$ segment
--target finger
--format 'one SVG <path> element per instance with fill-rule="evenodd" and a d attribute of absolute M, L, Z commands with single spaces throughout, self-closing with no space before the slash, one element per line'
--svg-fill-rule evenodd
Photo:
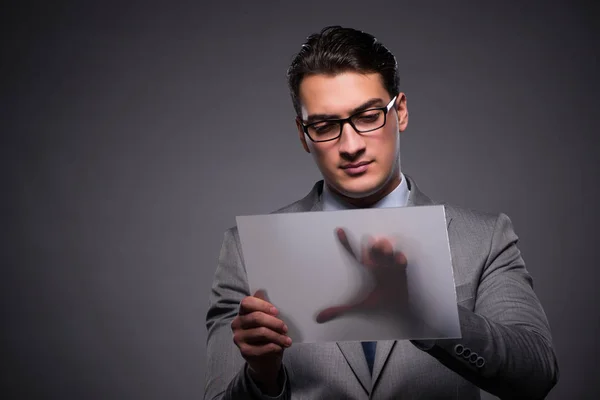
<path fill-rule="evenodd" d="M 394 260 L 396 264 L 397 265 L 401 267 L 406 268 L 407 266 L 407 259 L 404 253 L 400 252 L 396 252 L 394 256 Z"/>
<path fill-rule="evenodd" d="M 336 228 L 336 234 L 339 241 L 342 245 L 345 250 L 355 259 L 358 260 L 358 258 L 352 248 L 349 241 L 348 236 L 344 229 L 342 228 Z"/>
<path fill-rule="evenodd" d="M 388 239 L 384 238 L 377 238 L 374 242 L 370 250 L 372 262 L 373 263 L 379 266 L 390 266 L 394 261 L 394 252 L 392 244 Z"/>
<path fill-rule="evenodd" d="M 382 254 L 389 255 L 391 256 L 393 252 L 393 245 L 390 240 L 384 237 L 379 237 L 374 240 L 373 249 L 374 250 Z"/>
<path fill-rule="evenodd" d="M 371 237 L 369 237 L 366 243 L 362 245 L 361 252 L 361 263 L 366 267 L 371 270 L 375 265 L 375 261 L 372 255 L 372 250 L 371 252 L 372 247 L 375 243 L 375 240 Z"/>
<path fill-rule="evenodd" d="M 341 316 L 354 309 L 354 305 L 339 305 L 341 306 L 336 306 L 325 309 L 318 313 L 315 319 L 317 323 L 324 323 L 334 319 Z"/>
<path fill-rule="evenodd" d="M 362 251 L 363 256 L 361 261 L 366 266 L 372 269 L 373 268 L 392 261 L 393 252 L 393 248 L 390 241 L 384 238 L 378 237 L 370 237 L 367 242 Z"/>
<path fill-rule="evenodd" d="M 260 357 L 264 356 L 277 354 L 281 354 L 284 348 L 274 343 L 268 343 L 260 345 L 253 345 L 245 343 L 241 343 L 238 347 L 239 347 L 241 353 L 244 358 Z"/>
<path fill-rule="evenodd" d="M 239 317 L 239 324 L 238 328 L 244 329 L 248 329 L 260 327 L 264 327 L 284 334 L 287 333 L 288 329 L 284 322 L 280 319 L 268 314 L 261 312 L 254 312 L 249 314 L 243 315 Z"/>
<path fill-rule="evenodd" d="M 258 311 L 263 312 L 267 314 L 275 315 L 279 314 L 277 308 L 267 301 L 253 296 L 247 296 L 241 301 L 239 309 L 239 315 L 245 315 L 254 312 Z"/>
<path fill-rule="evenodd" d="M 243 343 L 255 345 L 259 345 L 273 343 L 283 347 L 287 347 L 291 346 L 292 342 L 291 338 L 288 337 L 265 327 L 258 327 L 256 328 L 240 331 L 235 334 L 236 343 Z"/>

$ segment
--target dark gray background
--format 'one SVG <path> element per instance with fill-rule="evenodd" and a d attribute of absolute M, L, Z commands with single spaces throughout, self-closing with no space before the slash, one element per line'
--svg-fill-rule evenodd
<path fill-rule="evenodd" d="M 597 230 L 599 213 L 597 128 L 598 12 L 582 2 L 526 2 L 385 2 L 283 2 L 272 0 L 173 4 L 82 2 L 23 3 L 2 9 L 1 117 L 3 189 L 3 223 L 1 392 L 14 398 L 187 399 L 203 397 L 207 299 L 224 230 L 235 223 L 235 215 L 266 213 L 304 196 L 320 175 L 297 139 L 284 71 L 307 35 L 331 23 L 368 30 L 385 43 L 397 56 L 411 121 L 402 138 L 402 166 L 431 197 L 471 208 L 509 214 L 521 239 L 520 246 L 550 320 L 562 378 L 549 399 L 592 398 L 598 381 Z"/>

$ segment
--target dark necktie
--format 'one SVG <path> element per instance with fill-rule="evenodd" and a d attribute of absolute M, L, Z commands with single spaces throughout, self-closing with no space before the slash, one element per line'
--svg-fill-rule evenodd
<path fill-rule="evenodd" d="M 367 342 L 361 342 L 366 359 L 371 375 L 372 375 L 374 361 L 375 357 L 377 341 L 369 341 Z"/>

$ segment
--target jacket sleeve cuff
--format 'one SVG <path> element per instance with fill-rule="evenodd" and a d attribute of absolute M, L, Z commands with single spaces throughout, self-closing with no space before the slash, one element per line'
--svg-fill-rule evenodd
<path fill-rule="evenodd" d="M 282 389 L 280 393 L 275 397 L 264 394 L 262 392 L 253 380 L 250 375 L 248 371 L 248 365 L 246 364 L 244 371 L 244 378 L 246 382 L 246 386 L 249 387 L 252 394 L 256 399 L 267 400 L 281 400 L 289 398 L 286 396 L 288 383 L 287 371 L 283 366 L 280 378 L 282 382 Z"/>
<path fill-rule="evenodd" d="M 412 344 L 416 346 L 419 349 L 426 352 L 432 349 L 434 346 L 436 342 L 433 340 L 410 340 Z"/>

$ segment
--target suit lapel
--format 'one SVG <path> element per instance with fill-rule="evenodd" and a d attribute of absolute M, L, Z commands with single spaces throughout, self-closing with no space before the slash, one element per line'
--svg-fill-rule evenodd
<path fill-rule="evenodd" d="M 352 370 L 357 377 L 366 392 L 369 393 L 372 387 L 372 381 L 366 360 L 361 343 L 357 341 L 351 341 L 347 342 L 337 342 L 337 344 Z M 377 354 L 379 351 L 379 347 L 377 349 Z M 378 342 L 378 347 L 380 342 Z"/>
<path fill-rule="evenodd" d="M 377 346 L 375 360 L 373 367 L 372 384 L 374 388 L 382 371 L 384 366 L 388 359 L 391 352 L 395 345 L 397 341 L 395 340 L 387 340 L 385 341 L 378 341 Z"/>
<path fill-rule="evenodd" d="M 310 209 L 311 212 L 323 211 L 323 204 L 321 195 L 319 194 L 313 205 Z"/>

